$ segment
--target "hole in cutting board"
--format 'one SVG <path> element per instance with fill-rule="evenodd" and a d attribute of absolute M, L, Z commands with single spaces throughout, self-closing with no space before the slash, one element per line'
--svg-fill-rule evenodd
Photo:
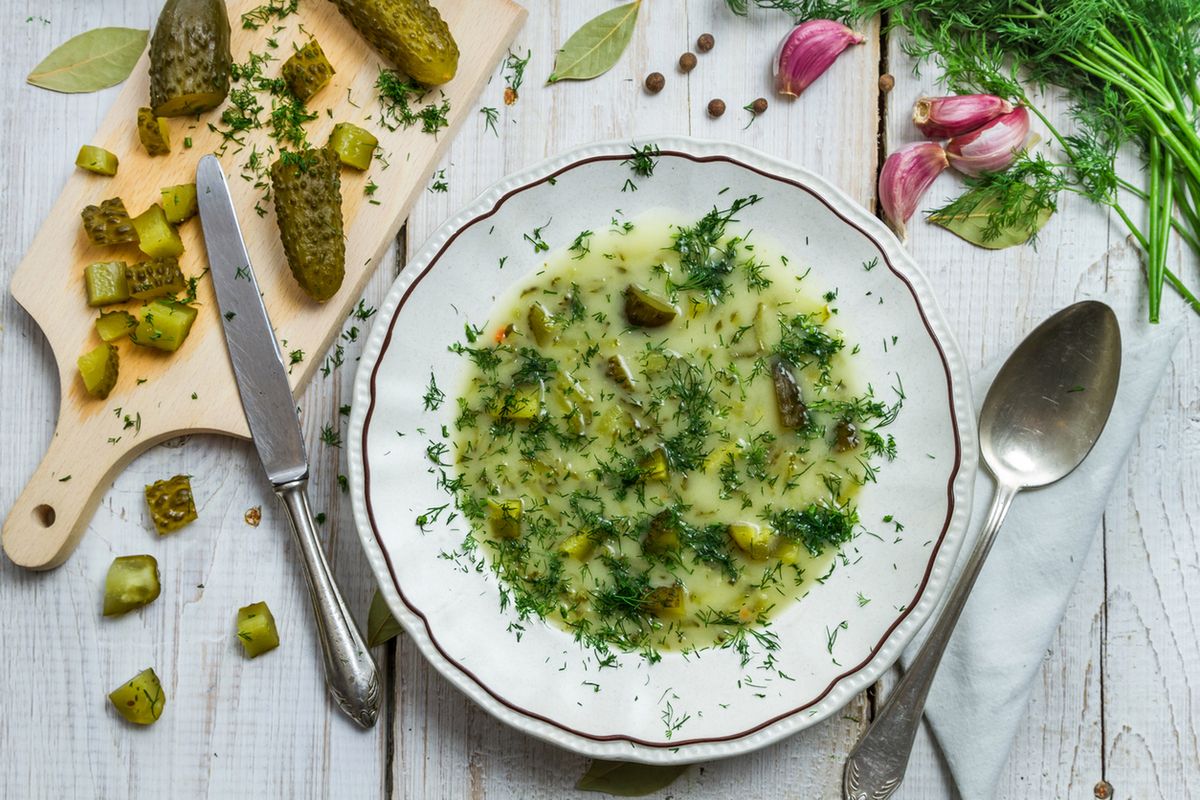
<path fill-rule="evenodd" d="M 41 504 L 33 509 L 33 515 L 36 521 L 46 528 L 50 527 L 54 524 L 56 517 L 56 512 L 52 506 L 45 504 Z"/>

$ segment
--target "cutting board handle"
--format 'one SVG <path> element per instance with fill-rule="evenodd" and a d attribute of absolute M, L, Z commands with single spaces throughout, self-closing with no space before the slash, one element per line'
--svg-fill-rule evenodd
<path fill-rule="evenodd" d="M 89 426 L 69 432 L 56 429 L 45 456 L 8 513 L 1 534 L 3 549 L 11 560 L 22 567 L 38 570 L 50 569 L 62 563 L 76 547 L 102 497 L 124 465 L 153 442 L 103 444 L 105 438 L 87 430 Z"/>

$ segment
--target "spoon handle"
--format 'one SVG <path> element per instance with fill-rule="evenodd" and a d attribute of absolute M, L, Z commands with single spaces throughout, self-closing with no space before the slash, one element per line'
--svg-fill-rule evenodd
<path fill-rule="evenodd" d="M 1019 488 L 1001 484 L 997 488 L 984 528 L 959 578 L 926 640 L 868 729 L 848 757 L 844 774 L 843 792 L 845 800 L 885 800 L 897 789 L 904 775 L 928 693 L 947 644 L 999 529 Z"/>

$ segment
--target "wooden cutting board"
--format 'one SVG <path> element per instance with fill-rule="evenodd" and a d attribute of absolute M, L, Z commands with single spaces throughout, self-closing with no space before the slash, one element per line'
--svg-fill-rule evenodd
<path fill-rule="evenodd" d="M 171 355 L 120 341 L 120 379 L 108 399 L 88 396 L 77 373 L 76 358 L 101 343 L 93 327 L 98 312 L 87 307 L 81 273 L 88 263 L 120 259 L 131 263 L 143 257 L 135 246 L 99 247 L 91 245 L 81 229 L 81 208 L 119 195 L 132 215 L 159 201 L 159 188 L 192 181 L 199 157 L 217 151 L 228 178 L 259 284 L 285 354 L 300 350 L 306 355 L 290 372 L 294 392 L 309 380 L 350 315 L 378 261 L 386 253 L 414 200 L 427 188 L 432 171 L 460 124 L 473 113 L 474 103 L 524 20 L 525 10 L 509 0 L 435 0 L 458 43 L 461 55 L 457 76 L 426 99 L 450 101 L 449 126 L 434 137 L 415 127 L 389 132 L 379 121 L 380 109 L 374 85 L 383 62 L 328 1 L 304 0 L 295 15 L 256 31 L 243 29 L 240 15 L 258 6 L 262 0 L 228 0 L 234 62 L 244 63 L 251 51 L 278 54 L 265 73 L 274 76 L 295 43 L 314 35 L 337 72 L 331 82 L 307 103 L 320 116 L 305 126 L 311 143 L 324 143 L 336 121 L 348 121 L 370 130 L 379 138 L 383 153 L 366 173 L 342 170 L 342 187 L 346 242 L 346 279 L 337 296 L 322 305 L 309 300 L 293 281 L 281 248 L 272 203 L 263 201 L 264 216 L 255 212 L 263 191 L 242 177 L 252 146 L 263 152 L 273 144 L 265 128 L 245 133 L 244 146 L 221 149 L 222 137 L 208 128 L 221 112 L 170 120 L 172 153 L 152 159 L 139 144 L 135 124 L 137 108 L 148 104 L 148 56 L 144 54 L 91 143 L 108 149 L 120 158 L 119 175 L 109 178 L 75 170 L 14 275 L 10 292 L 42 328 L 56 358 L 61 386 L 60 416 L 46 455 L 7 516 L 2 533 L 3 549 L 17 565 L 43 570 L 61 564 L 76 546 L 103 494 L 120 470 L 142 451 L 168 438 L 189 433 L 219 433 L 245 438 L 249 435 L 228 357 L 211 283 L 205 276 L 198 281 L 199 316 L 181 351 Z M 180 261 L 185 275 L 200 275 L 207 267 L 197 218 L 180 227 L 186 250 Z M 379 187 L 369 199 L 363 189 L 370 181 Z M 270 114 L 270 98 L 264 98 L 264 121 Z"/>

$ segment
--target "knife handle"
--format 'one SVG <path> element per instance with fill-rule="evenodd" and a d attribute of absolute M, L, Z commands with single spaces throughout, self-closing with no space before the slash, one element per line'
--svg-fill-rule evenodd
<path fill-rule="evenodd" d="M 302 558 L 321 645 L 328 689 L 338 706 L 364 729 L 375 725 L 380 704 L 379 685 L 377 667 L 334 581 L 318 539 L 307 496 L 307 480 L 303 479 L 274 487 L 276 492 L 286 508 Z"/>

